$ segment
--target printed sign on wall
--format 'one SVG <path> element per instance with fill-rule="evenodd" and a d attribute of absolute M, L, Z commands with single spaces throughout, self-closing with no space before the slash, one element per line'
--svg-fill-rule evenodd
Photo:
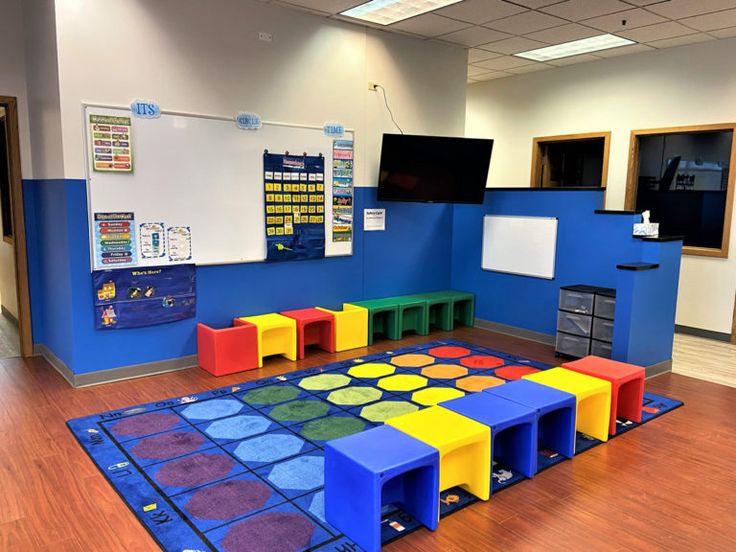
<path fill-rule="evenodd" d="M 140 224 L 140 246 L 142 259 L 151 259 L 164 257 L 166 253 L 165 240 L 165 233 L 164 224 L 159 222 L 149 222 Z"/>
<path fill-rule="evenodd" d="M 125 117 L 89 114 L 89 128 L 93 171 L 99 172 L 114 172 L 129 173 L 133 172 L 133 162 L 131 124 L 131 117 Z"/>
<path fill-rule="evenodd" d="M 137 263 L 136 256 L 135 227 L 134 212 L 113 212 L 111 213 L 94 213 L 94 223 L 95 233 L 94 237 L 95 247 L 95 267 L 103 267 L 111 265 L 133 265 Z"/>
<path fill-rule="evenodd" d="M 333 140 L 333 170 L 332 193 L 333 200 L 332 211 L 332 235 L 333 242 L 348 242 L 352 240 L 353 218 L 353 140 Z"/>

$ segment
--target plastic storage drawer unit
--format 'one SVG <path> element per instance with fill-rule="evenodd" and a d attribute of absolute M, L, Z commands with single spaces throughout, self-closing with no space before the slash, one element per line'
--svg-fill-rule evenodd
<path fill-rule="evenodd" d="M 590 316 L 571 313 L 561 310 L 558 311 L 557 326 L 557 330 L 566 333 L 588 337 L 591 335 L 592 318 Z"/>
<path fill-rule="evenodd" d="M 595 295 L 595 300 L 594 313 L 596 317 L 603 318 L 610 320 L 614 319 L 615 304 L 616 300 L 615 291 L 600 292 Z"/>
<path fill-rule="evenodd" d="M 593 320 L 593 327 L 592 336 L 594 339 L 608 342 L 612 342 L 614 321 L 596 317 Z"/>
<path fill-rule="evenodd" d="M 581 358 L 590 354 L 590 338 L 586 337 L 572 335 L 559 332 L 558 331 L 556 339 L 556 353 L 567 355 L 572 357 Z"/>
<path fill-rule="evenodd" d="M 590 354 L 593 355 L 604 358 L 611 358 L 612 352 L 612 344 L 607 342 L 599 341 L 594 338 L 591 342 L 591 350 Z"/>
<path fill-rule="evenodd" d="M 582 314 L 593 314 L 595 295 L 596 288 L 589 286 L 577 285 L 575 286 L 568 286 L 560 288 L 560 297 L 559 308 L 562 310 Z"/>

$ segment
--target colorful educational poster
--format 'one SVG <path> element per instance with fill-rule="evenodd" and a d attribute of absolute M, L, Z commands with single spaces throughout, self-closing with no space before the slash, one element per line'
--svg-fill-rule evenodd
<path fill-rule="evenodd" d="M 135 227 L 134 212 L 112 212 L 110 213 L 94 213 L 95 267 L 100 268 L 112 265 L 135 265 L 137 261 L 136 256 Z"/>
<path fill-rule="evenodd" d="M 95 172 L 118 172 L 129 173 L 133 172 L 132 128 L 131 117 L 126 117 L 89 114 L 89 133 L 91 145 L 92 167 Z"/>
<path fill-rule="evenodd" d="M 169 227 L 167 230 L 167 239 L 169 255 L 169 261 L 174 262 L 180 262 L 187 261 L 192 259 L 192 254 L 191 231 L 190 227 L 179 226 L 177 227 Z"/>
<path fill-rule="evenodd" d="M 152 259 L 164 257 L 166 253 L 165 241 L 165 228 L 163 223 L 157 222 L 149 222 L 140 224 L 139 231 L 139 238 L 141 254 L 141 259 Z"/>
<path fill-rule="evenodd" d="M 271 154 L 267 152 L 264 155 L 264 198 L 266 230 L 267 261 L 279 261 L 313 259 L 324 257 L 325 247 L 325 189 L 324 158 L 322 154 L 315 156 L 297 156 L 286 154 Z"/>
<path fill-rule="evenodd" d="M 348 242 L 352 240 L 353 218 L 353 140 L 333 140 L 332 195 L 333 200 L 332 237 L 333 242 Z"/>
<path fill-rule="evenodd" d="M 92 276 L 94 293 L 95 329 L 102 330 L 134 328 L 156 325 L 194 317 L 196 313 L 196 277 L 195 264 L 173 266 L 117 269 L 93 271 Z"/>

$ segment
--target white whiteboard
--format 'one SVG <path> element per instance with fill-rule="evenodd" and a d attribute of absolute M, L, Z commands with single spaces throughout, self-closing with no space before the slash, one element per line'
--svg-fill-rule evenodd
<path fill-rule="evenodd" d="M 137 236 L 141 222 L 163 222 L 167 227 L 188 226 L 191 232 L 192 262 L 199 265 L 264 261 L 266 253 L 263 177 L 263 153 L 266 148 L 272 153 L 323 155 L 325 160 L 325 256 L 352 255 L 352 242 L 332 242 L 332 138 L 325 136 L 321 127 L 306 127 L 264 122 L 260 131 L 239 130 L 233 119 L 163 112 L 159 119 L 132 118 L 133 174 L 93 172 L 87 122 L 89 113 L 130 117 L 130 109 L 90 106 L 84 106 L 91 258 L 93 269 L 110 267 L 95 267 L 93 212 L 134 212 Z M 137 266 L 172 264 L 166 258 L 143 259 L 138 251 Z M 343 139 L 353 140 L 353 132 L 348 130 Z"/>
<path fill-rule="evenodd" d="M 558 218 L 540 217 L 508 216 L 485 215 L 484 220 L 482 254 L 482 269 L 487 270 L 550 279 L 554 279 Z"/>

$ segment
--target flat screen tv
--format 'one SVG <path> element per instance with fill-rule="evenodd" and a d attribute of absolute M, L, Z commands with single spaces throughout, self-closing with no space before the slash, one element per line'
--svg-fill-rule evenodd
<path fill-rule="evenodd" d="M 482 204 L 493 144 L 493 140 L 483 139 L 391 134 L 383 134 L 377 200 L 392 201 Z"/>

